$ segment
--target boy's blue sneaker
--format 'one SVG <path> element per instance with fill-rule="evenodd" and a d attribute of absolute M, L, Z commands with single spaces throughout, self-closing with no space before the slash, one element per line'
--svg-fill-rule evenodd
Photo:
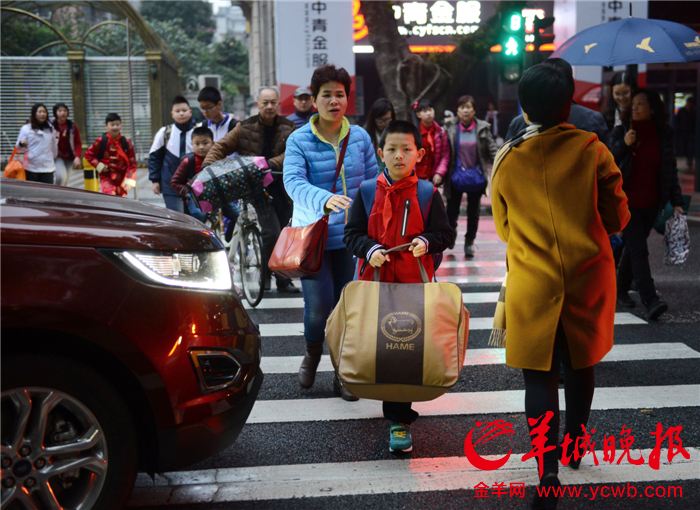
<path fill-rule="evenodd" d="M 397 422 L 393 422 L 390 429 L 390 443 L 389 448 L 390 452 L 408 452 L 412 451 L 412 441 L 409 424 L 402 424 Z"/>

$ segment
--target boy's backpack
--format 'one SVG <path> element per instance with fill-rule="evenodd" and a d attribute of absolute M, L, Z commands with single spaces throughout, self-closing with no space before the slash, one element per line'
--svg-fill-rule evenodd
<path fill-rule="evenodd" d="M 188 165 L 187 180 L 190 181 L 196 174 L 195 153 L 189 153 L 184 155 L 181 159 L 181 161 L 186 158 L 188 159 Z"/>
<path fill-rule="evenodd" d="M 422 179 L 418 179 L 417 186 L 417 197 L 424 224 L 424 231 L 427 231 L 429 227 L 428 223 L 428 219 L 432 204 L 434 189 L 433 184 Z M 376 178 L 368 181 L 364 181 L 361 186 L 360 190 L 366 213 L 368 219 L 374 204 L 377 184 Z M 438 270 L 443 258 L 443 253 L 433 254 L 434 270 Z"/>
<path fill-rule="evenodd" d="M 108 142 L 108 138 L 107 133 L 102 135 L 100 143 L 100 150 L 97 156 L 98 163 L 102 161 Z M 120 139 L 120 144 L 125 153 L 129 152 L 128 151 L 128 143 L 126 137 L 122 135 Z"/>

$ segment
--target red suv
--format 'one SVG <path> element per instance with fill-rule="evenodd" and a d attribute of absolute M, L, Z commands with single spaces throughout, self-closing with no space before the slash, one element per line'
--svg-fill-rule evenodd
<path fill-rule="evenodd" d="M 2 422 L 2 506 L 38 499 L 46 508 L 122 508 L 132 489 L 137 469 L 151 473 L 181 468 L 219 452 L 234 442 L 244 425 L 261 386 L 259 329 L 250 319 L 234 289 L 228 260 L 220 240 L 199 222 L 184 215 L 126 199 L 83 191 L 4 179 L 0 195 L 1 232 Z"/>

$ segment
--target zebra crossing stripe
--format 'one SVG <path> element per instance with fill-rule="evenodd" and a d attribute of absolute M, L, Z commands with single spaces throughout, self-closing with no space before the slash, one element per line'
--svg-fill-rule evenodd
<path fill-rule="evenodd" d="M 692 359 L 700 358 L 700 353 L 682 343 L 653 343 L 651 344 L 629 344 L 615 345 L 602 361 L 607 362 L 616 362 L 649 360 Z M 261 361 L 261 367 L 264 374 L 288 374 L 297 373 L 303 357 L 299 356 L 274 356 L 268 357 L 264 356 Z M 486 348 L 484 349 L 467 349 L 464 362 L 465 366 L 490 365 L 505 364 L 505 348 Z M 323 355 L 318 367 L 317 372 L 330 372 L 334 370 L 329 356 Z"/>
<path fill-rule="evenodd" d="M 263 337 L 274 336 L 303 336 L 304 327 L 303 323 L 278 323 L 274 324 L 259 324 L 261 334 Z M 625 312 L 615 313 L 615 325 L 642 325 L 647 324 L 647 322 L 632 314 Z M 470 318 L 469 325 L 470 331 L 483 330 L 490 330 L 493 326 L 493 317 L 481 317 L 477 318 Z"/>
<path fill-rule="evenodd" d="M 257 310 L 268 309 L 301 309 L 305 306 L 303 297 L 293 298 L 271 298 L 265 297 L 255 309 Z M 463 293 L 463 299 L 464 303 L 497 303 L 499 292 L 473 292 L 471 293 Z M 254 309 L 245 300 L 243 303 L 246 309 Z"/>
<path fill-rule="evenodd" d="M 367 419 L 382 417 L 382 402 L 364 399 L 350 403 L 338 398 L 323 399 L 257 400 L 246 423 L 277 423 Z M 617 387 L 596 388 L 591 410 L 632 409 L 647 409 L 677 407 L 700 407 L 700 385 L 670 385 L 664 386 Z M 463 415 L 478 414 L 511 414 L 524 412 L 524 389 L 503 391 L 448 393 L 433 401 L 413 403 L 413 408 L 423 416 Z M 564 389 L 559 389 L 560 407 L 564 407 Z"/>
<path fill-rule="evenodd" d="M 527 486 L 539 485 L 535 459 L 522 460 L 523 454 L 512 454 L 504 466 L 498 470 L 482 471 L 476 468 L 464 457 L 447 457 L 267 466 L 179 472 L 156 475 L 155 481 L 145 474 L 139 474 L 129 505 L 133 507 L 150 505 L 212 503 L 239 501 L 276 500 L 310 497 L 346 496 L 464 490 L 473 491 L 481 482 L 490 487 L 503 483 L 507 489 L 513 483 L 523 483 Z M 596 467 L 590 454 L 584 457 L 579 470 L 561 469 L 558 476 L 563 486 L 583 485 L 580 495 L 584 500 L 595 500 L 602 496 L 597 490 L 594 494 L 589 485 L 597 484 L 618 484 L 626 489 L 628 483 L 649 483 L 655 489 L 661 485 L 669 497 L 682 497 L 680 480 L 697 480 L 700 476 L 700 450 L 695 447 L 685 447 L 690 459 L 677 454 L 669 464 L 667 449 L 661 449 L 659 470 L 654 470 L 646 464 L 638 466 L 630 465 L 626 459 L 619 465 L 600 461 Z M 648 459 L 652 449 L 641 450 L 644 459 Z M 603 450 L 594 452 L 598 459 L 604 459 Z M 501 455 L 483 457 L 489 460 L 501 459 Z M 644 497 L 642 488 L 636 492 L 636 497 Z M 420 435 L 414 432 L 414 440 L 420 441 Z M 513 500 L 507 492 L 503 497 Z"/>

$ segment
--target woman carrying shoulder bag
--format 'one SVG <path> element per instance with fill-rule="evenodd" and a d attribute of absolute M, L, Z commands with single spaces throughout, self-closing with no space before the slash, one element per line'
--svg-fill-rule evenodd
<path fill-rule="evenodd" d="M 631 220 L 622 233 L 625 244 L 617 272 L 617 304 L 626 308 L 633 308 L 637 304 L 628 294 L 633 280 L 636 284 L 642 303 L 647 308 L 649 320 L 655 320 L 668 309 L 668 304 L 658 297 L 650 270 L 647 239 L 661 209 L 670 201 L 676 211 L 683 213 L 683 199 L 677 173 L 673 129 L 668 125 L 666 112 L 659 94 L 650 90 L 640 89 L 632 95 L 631 122 L 625 120 L 610 133 L 610 149 L 622 173 L 624 182 L 623 188 L 628 196 Z"/>
<path fill-rule="evenodd" d="M 481 196 L 487 193 L 490 172 L 487 166 L 493 163 L 498 148 L 491 132 L 491 125 L 475 117 L 476 104 L 473 96 L 465 95 L 458 99 L 458 119 L 445 125 L 451 152 L 451 156 L 443 193 L 447 199 L 447 214 L 450 224 L 454 230 L 456 240 L 457 225 L 463 193 L 467 193 L 467 226 L 464 247 L 465 258 L 474 258 L 474 250 L 473 246 L 477 233 L 479 222 Z M 464 183 L 455 184 L 460 180 L 454 178 L 468 174 L 480 174 L 481 183 L 460 188 Z"/>
<path fill-rule="evenodd" d="M 32 105 L 30 121 L 21 127 L 16 146 L 20 151 L 24 151 L 24 166 L 26 173 L 26 180 L 50 184 L 54 184 L 54 175 L 56 167 L 55 162 L 58 152 L 58 148 L 54 130 L 48 120 L 48 112 L 44 104 L 38 103 Z"/>
<path fill-rule="evenodd" d="M 346 70 L 332 65 L 325 65 L 316 69 L 311 80 L 312 100 L 319 113 L 311 117 L 310 122 L 290 135 L 286 146 L 283 178 L 285 189 L 294 202 L 292 227 L 302 227 L 316 222 L 326 215 L 330 215 L 326 245 L 321 268 L 318 273 L 301 278 L 304 300 L 304 334 L 306 342 L 306 354 L 301 365 L 298 378 L 302 388 L 311 388 L 322 353 L 326 321 L 339 299 L 342 288 L 354 278 L 354 259 L 343 243 L 344 228 L 348 217 L 348 210 L 362 181 L 378 176 L 375 150 L 369 135 L 363 128 L 351 125 L 345 116 L 352 81 Z M 335 378 L 334 391 L 346 400 L 358 400 Z M 335 179 L 340 155 L 347 138 L 347 143 L 339 177 Z M 330 192 L 335 184 L 335 193 Z"/>

